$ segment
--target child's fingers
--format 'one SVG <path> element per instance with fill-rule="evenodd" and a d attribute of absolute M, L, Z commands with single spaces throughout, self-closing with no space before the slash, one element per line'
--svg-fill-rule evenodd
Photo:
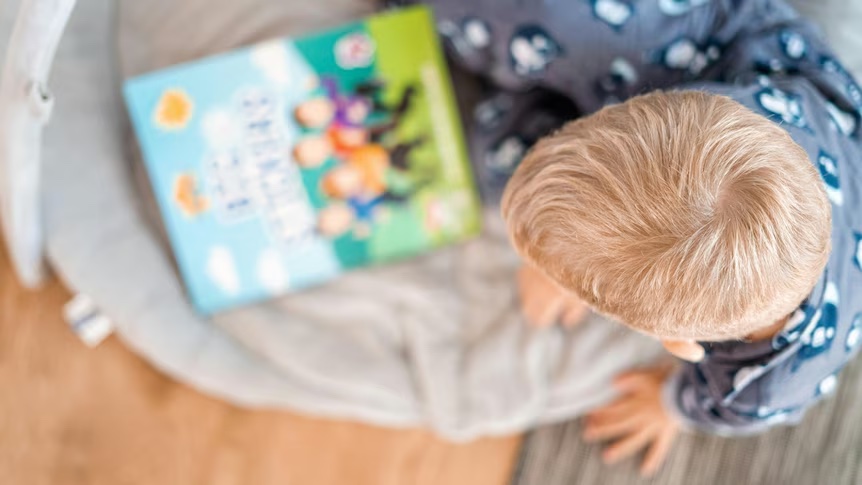
<path fill-rule="evenodd" d="M 606 406 L 598 409 L 590 413 L 587 418 L 587 424 L 600 424 L 604 422 L 617 420 L 624 416 L 631 414 L 640 407 L 639 403 L 632 399 L 623 397 Z"/>
<path fill-rule="evenodd" d="M 665 428 L 650 447 L 640 468 L 640 472 L 642 476 L 652 476 L 664 462 L 674 440 L 676 435 L 676 428 Z"/>
<path fill-rule="evenodd" d="M 578 302 L 569 302 L 566 306 L 561 320 L 564 326 L 571 327 L 581 323 L 585 318 L 589 310 L 587 306 L 581 302 L 577 301 Z"/>
<path fill-rule="evenodd" d="M 618 420 L 601 423 L 591 423 L 586 426 L 583 435 L 583 439 L 588 442 L 597 441 L 601 441 L 627 435 L 634 431 L 640 430 L 642 420 L 640 416 L 634 415 L 628 415 Z"/>
<path fill-rule="evenodd" d="M 563 304 L 562 299 L 556 298 L 544 304 L 544 310 L 540 314 L 541 318 L 539 320 L 542 326 L 549 326 L 555 323 L 559 317 L 563 309 Z"/>
<path fill-rule="evenodd" d="M 519 290 L 523 314 L 529 323 L 535 326 L 544 327 L 554 324 L 562 312 L 564 303 L 563 296 L 555 284 L 533 267 L 525 265 L 520 269 L 518 274 Z"/>
<path fill-rule="evenodd" d="M 614 443 L 606 448 L 602 455 L 603 461 L 608 464 L 615 463 L 622 459 L 632 455 L 642 449 L 655 437 L 656 429 L 654 424 L 648 424 L 643 427 Z"/>
<path fill-rule="evenodd" d="M 618 391 L 625 392 L 630 392 L 654 386 L 656 381 L 655 377 L 652 373 L 641 371 L 629 371 L 618 375 L 614 380 L 613 385 Z"/>
<path fill-rule="evenodd" d="M 540 327 L 544 327 L 552 325 L 556 321 L 562 310 L 562 301 L 559 299 L 535 298 L 527 298 L 524 304 L 524 315 L 530 324 Z"/>

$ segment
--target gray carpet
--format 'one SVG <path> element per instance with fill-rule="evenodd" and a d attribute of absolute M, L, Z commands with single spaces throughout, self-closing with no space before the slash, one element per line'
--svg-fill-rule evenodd
<path fill-rule="evenodd" d="M 681 484 L 786 485 L 820 484 L 837 485 L 862 484 L 862 360 L 858 360 L 842 373 L 840 387 L 835 396 L 817 405 L 797 428 L 778 428 L 754 438 L 730 439 L 699 435 L 688 435 L 680 437 L 664 466 L 656 476 L 649 480 L 640 479 L 637 473 L 638 461 L 633 459 L 613 466 L 603 466 L 600 457 L 601 446 L 584 443 L 581 438 L 582 424 L 578 421 L 536 429 L 525 441 L 513 485 L 616 485 L 642 483 L 669 485 Z"/>

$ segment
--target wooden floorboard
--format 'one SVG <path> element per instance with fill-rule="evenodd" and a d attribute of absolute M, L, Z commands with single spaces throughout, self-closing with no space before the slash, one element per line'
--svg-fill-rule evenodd
<path fill-rule="evenodd" d="M 61 307 L 70 296 L 56 280 L 37 292 L 23 290 L 15 281 L 5 254 L 0 255 L 0 483 L 20 485 L 212 484 L 217 485 L 501 485 L 508 482 L 521 437 L 486 439 L 467 444 L 448 443 L 423 430 L 390 430 L 356 423 L 317 419 L 285 412 L 243 410 L 203 395 L 159 373 L 112 337 L 93 350 L 85 347 L 61 319 Z"/>

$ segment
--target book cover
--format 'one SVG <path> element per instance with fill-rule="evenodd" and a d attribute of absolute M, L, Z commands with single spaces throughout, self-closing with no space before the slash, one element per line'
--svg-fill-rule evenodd
<path fill-rule="evenodd" d="M 377 15 L 366 20 L 306 37 L 274 40 L 130 79 L 124 85 L 124 97 L 180 271 L 194 306 L 204 315 L 324 283 L 353 268 L 406 258 L 473 236 L 479 232 L 480 210 L 448 74 L 429 11 L 421 6 Z"/>

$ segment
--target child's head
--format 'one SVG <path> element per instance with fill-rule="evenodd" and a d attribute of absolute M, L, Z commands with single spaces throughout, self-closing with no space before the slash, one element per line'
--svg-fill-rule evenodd
<path fill-rule="evenodd" d="M 331 142 L 327 136 L 310 135 L 299 140 L 293 148 L 293 158 L 302 168 L 315 168 L 321 165 L 332 156 L 334 150 Z"/>
<path fill-rule="evenodd" d="M 830 250 L 831 212 L 821 181 L 805 151 L 781 127 L 728 98 L 699 92 L 660 92 L 634 98 L 571 123 L 537 143 L 517 169 L 503 196 L 503 213 L 517 251 L 546 274 L 600 312 L 616 318 L 638 330 L 663 339 L 694 340 L 739 339 L 788 315 L 807 296 L 822 273 Z"/>
<path fill-rule="evenodd" d="M 321 180 L 320 186 L 323 193 L 332 198 L 339 199 L 346 199 L 360 195 L 364 187 L 363 172 L 357 167 L 350 164 L 340 164 L 327 172 Z"/>
<path fill-rule="evenodd" d="M 297 106 L 294 112 L 296 120 L 303 126 L 310 128 L 321 128 L 328 124 L 334 116 L 335 112 L 335 106 L 333 102 L 327 98 L 323 97 L 318 97 L 305 101 Z"/>

